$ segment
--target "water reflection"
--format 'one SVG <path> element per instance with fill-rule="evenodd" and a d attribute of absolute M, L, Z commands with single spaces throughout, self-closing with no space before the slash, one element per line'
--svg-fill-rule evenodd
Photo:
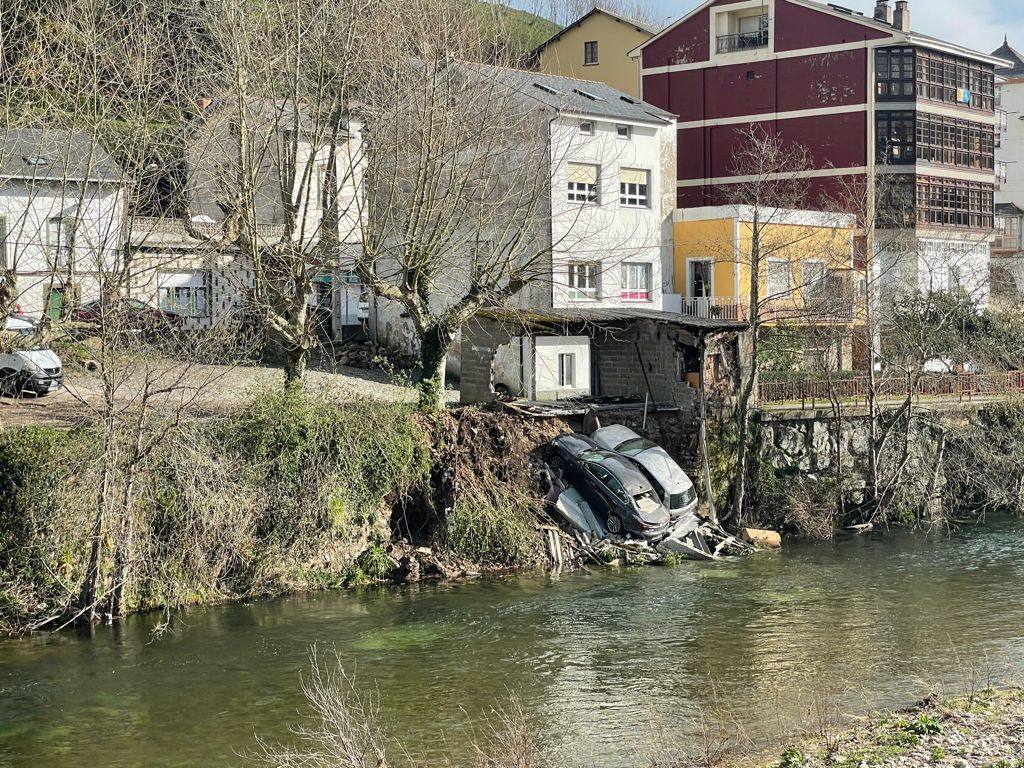
<path fill-rule="evenodd" d="M 253 733 L 284 739 L 301 706 L 297 685 L 311 646 L 335 649 L 361 681 L 378 688 L 384 712 L 415 755 L 464 757 L 480 718 L 509 695 L 519 696 L 551 752 L 572 764 L 625 765 L 659 727 L 688 738 L 686 723 L 706 708 L 732 712 L 750 735 L 769 738 L 805 715 L 809 695 L 827 692 L 849 712 L 913 701 L 930 685 L 963 686 L 967 659 L 997 660 L 996 678 L 1024 669 L 1021 527 L 1005 523 L 956 538 L 930 541 L 902 536 L 853 539 L 835 544 L 805 545 L 739 562 L 623 572 L 516 578 L 353 594 L 332 594 L 192 611 L 182 617 L 173 633 L 153 640 L 156 617 L 139 617 L 118 628 L 97 628 L 92 638 L 71 633 L 0 643 L 0 766 L 59 766 L 87 754 L 110 766 L 240 766 L 239 751 L 253 746 Z"/>

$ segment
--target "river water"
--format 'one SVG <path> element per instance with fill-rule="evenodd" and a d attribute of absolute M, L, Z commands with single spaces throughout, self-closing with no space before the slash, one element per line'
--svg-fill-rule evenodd
<path fill-rule="evenodd" d="M 0 642 L 0 766 L 233 766 L 247 764 L 241 755 L 255 747 L 255 735 L 282 740 L 304 712 L 298 683 L 313 644 L 339 654 L 359 683 L 376 691 L 384 716 L 412 755 L 463 761 L 494 708 L 516 696 L 550 754 L 570 765 L 631 766 L 652 742 L 695 747 L 693 725 L 703 713 L 734 723 L 733 732 L 771 741 L 806 719 L 812 701 L 826 699 L 851 714 L 915 701 L 931 688 L 956 689 L 1024 678 L 1024 526 L 1000 522 L 949 539 L 877 534 L 827 544 L 792 544 L 783 552 L 729 562 L 586 574 L 518 577 L 356 593 L 334 593 L 190 611 L 178 619 L 172 632 L 154 640 L 155 617 L 137 617 L 116 628 L 100 627 L 90 636 L 67 633 Z"/>

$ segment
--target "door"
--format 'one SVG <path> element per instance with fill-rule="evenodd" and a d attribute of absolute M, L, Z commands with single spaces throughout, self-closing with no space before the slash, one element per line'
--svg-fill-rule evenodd
<path fill-rule="evenodd" d="M 708 259 L 698 259 L 687 261 L 687 294 L 685 298 L 686 314 L 698 317 L 708 317 L 710 313 L 710 307 L 713 291 L 712 261 Z"/>

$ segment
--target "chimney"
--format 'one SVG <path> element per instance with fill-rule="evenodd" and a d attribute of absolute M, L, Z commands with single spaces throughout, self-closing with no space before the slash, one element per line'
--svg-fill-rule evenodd
<path fill-rule="evenodd" d="M 899 31 L 907 32 L 911 32 L 909 3 L 908 0 L 897 0 L 893 24 Z"/>
<path fill-rule="evenodd" d="M 891 6 L 889 0 L 877 0 L 874 15 L 874 20 L 893 25 L 893 11 Z"/>

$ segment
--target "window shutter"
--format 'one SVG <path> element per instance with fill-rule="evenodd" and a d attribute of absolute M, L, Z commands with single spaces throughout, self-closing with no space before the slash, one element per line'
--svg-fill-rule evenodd
<path fill-rule="evenodd" d="M 620 182 L 626 184 L 635 184 L 646 185 L 648 182 L 648 172 L 644 170 L 634 169 L 622 169 L 620 172 Z"/>
<path fill-rule="evenodd" d="M 576 163 L 569 163 L 567 171 L 568 175 L 568 182 L 573 183 L 596 185 L 598 178 L 598 167 L 595 165 Z"/>

